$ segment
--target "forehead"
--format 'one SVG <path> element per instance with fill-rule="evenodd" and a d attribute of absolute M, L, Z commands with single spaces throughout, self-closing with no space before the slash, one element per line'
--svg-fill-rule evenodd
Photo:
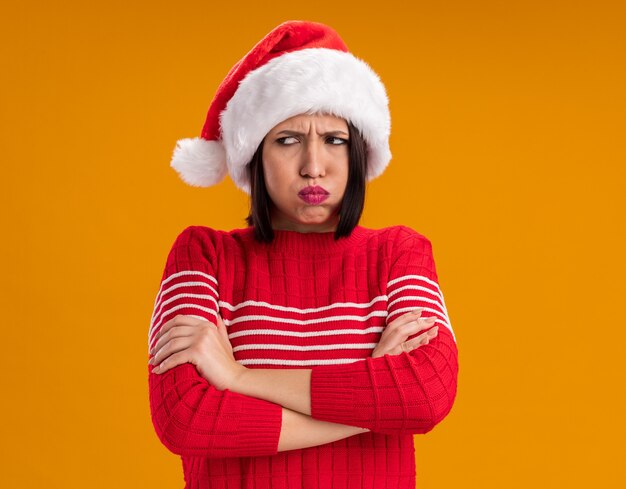
<path fill-rule="evenodd" d="M 289 118 L 281 122 L 271 129 L 275 132 L 284 129 L 301 129 L 309 127 L 313 124 L 317 127 L 330 131 L 335 130 L 347 129 L 347 122 L 342 118 L 329 114 L 317 113 L 315 114 L 300 114 Z"/>

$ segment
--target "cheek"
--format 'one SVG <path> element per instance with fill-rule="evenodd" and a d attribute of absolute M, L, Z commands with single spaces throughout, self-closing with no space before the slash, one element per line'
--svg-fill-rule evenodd
<path fill-rule="evenodd" d="M 349 162 L 347 156 L 342 166 L 340 171 L 342 180 L 347 183 L 349 174 Z"/>
<path fill-rule="evenodd" d="M 285 196 L 288 192 L 289 183 L 285 178 L 284 172 L 281 171 L 270 164 L 263 167 L 267 192 L 274 203 L 284 200 Z"/>
<path fill-rule="evenodd" d="M 276 179 L 276 174 L 275 165 L 270 157 L 265 156 L 265 153 L 263 156 L 263 173 L 267 189 L 268 188 L 273 187 L 273 183 Z"/>

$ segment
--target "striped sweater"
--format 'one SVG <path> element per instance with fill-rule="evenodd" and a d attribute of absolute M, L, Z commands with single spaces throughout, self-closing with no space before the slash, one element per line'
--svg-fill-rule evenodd
<path fill-rule="evenodd" d="M 155 303 L 148 336 L 148 349 L 155 344 L 155 335 L 163 324 L 179 313 L 215 322 L 218 311 L 226 325 L 236 361 L 250 368 L 311 368 L 311 416 L 315 419 L 367 428 L 371 431 L 315 447 L 277 452 L 283 409 L 277 404 L 210 385 L 189 362 L 158 375 L 148 371 L 149 397 L 152 421 L 158 437 L 168 450 L 181 456 L 186 488 L 414 488 L 416 480 L 413 435 L 429 432 L 450 412 L 456 395 L 458 367 L 456 342 L 437 277 L 430 240 L 404 225 L 375 230 L 357 226 L 350 235 L 335 241 L 333 232 L 316 233 L 276 230 L 272 244 L 256 242 L 252 227 L 223 232 L 202 226 L 189 226 L 180 233 L 169 252 Z M 424 307 L 423 316 L 437 316 L 438 337 L 409 353 L 371 358 L 386 324 L 417 307 Z"/>

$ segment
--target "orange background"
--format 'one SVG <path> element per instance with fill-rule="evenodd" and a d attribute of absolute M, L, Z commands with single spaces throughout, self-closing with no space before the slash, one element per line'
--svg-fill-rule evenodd
<path fill-rule="evenodd" d="M 419 488 L 617 487 L 626 483 L 623 459 L 625 322 L 620 307 L 624 305 L 624 186 L 626 99 L 624 9 L 619 1 L 458 1 L 371 4 L 321 1 L 294 4 L 254 2 L 111 2 L 14 2 L 1 8 L 1 42 L 2 258 L 3 351 L 0 357 L 0 486 L 31 488 L 183 488 L 181 461 L 160 444 L 151 426 L 147 390 L 146 333 L 166 255 L 177 234 L 190 224 L 226 229 L 243 226 L 249 201 L 228 179 L 212 189 L 189 188 L 168 165 L 176 139 L 199 135 L 213 93 L 231 66 L 274 26 L 287 19 L 316 20 L 335 27 L 352 50 L 379 72 L 391 98 L 393 159 L 384 175 L 370 183 L 362 225 L 374 228 L 404 223 L 432 239 L 441 284 L 460 349 L 459 391 L 452 413 L 431 434 L 415 436 Z"/>

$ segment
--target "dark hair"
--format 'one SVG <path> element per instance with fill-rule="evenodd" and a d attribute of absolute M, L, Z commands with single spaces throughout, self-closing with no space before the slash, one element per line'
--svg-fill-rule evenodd
<path fill-rule="evenodd" d="M 341 237 L 350 235 L 353 229 L 357 226 L 364 208 L 367 165 L 367 149 L 365 141 L 360 132 L 352 123 L 348 121 L 349 135 L 349 161 L 347 185 L 339 211 L 340 217 L 335 233 L 335 241 Z M 262 164 L 263 139 L 246 168 L 250 183 L 250 213 L 245 219 L 248 225 L 254 227 L 254 233 L 256 240 L 270 243 L 274 237 L 270 216 L 271 199 L 267 191 Z"/>

